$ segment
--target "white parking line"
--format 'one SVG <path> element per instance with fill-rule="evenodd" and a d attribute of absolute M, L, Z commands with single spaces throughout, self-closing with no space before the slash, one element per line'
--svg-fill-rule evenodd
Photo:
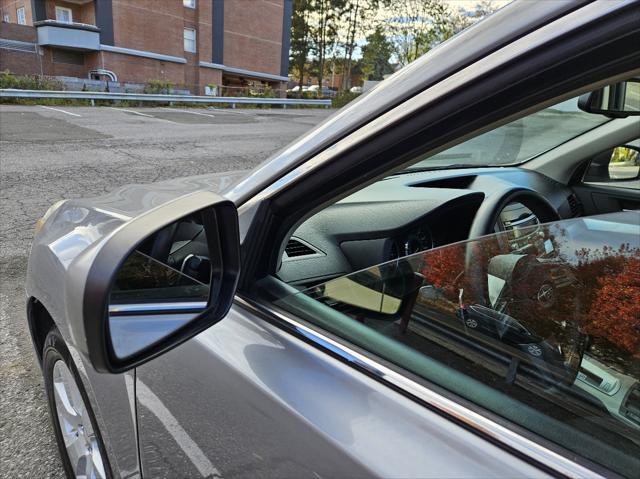
<path fill-rule="evenodd" d="M 151 115 L 132 110 L 122 108 L 110 107 L 112 109 L 125 112 L 131 113 L 136 115 L 153 118 L 156 118 Z"/>
<path fill-rule="evenodd" d="M 218 111 L 224 113 L 253 116 L 253 114 L 248 112 L 235 111 L 235 110 L 219 108 L 212 107 L 208 107 L 207 110 Z"/>
<path fill-rule="evenodd" d="M 174 438 L 175 442 L 183 451 L 202 476 L 214 479 L 221 479 L 222 476 L 218 469 L 211 463 L 207 456 L 193 439 L 189 435 L 178 422 L 171 412 L 155 394 L 143 382 L 138 379 L 136 386 L 136 395 L 139 403 L 153 413 L 166 429 L 169 434 Z"/>
<path fill-rule="evenodd" d="M 213 115 L 203 113 L 186 110 L 179 109 L 165 108 L 160 108 L 163 110 L 175 112 L 189 113 L 191 114 L 205 116 L 213 118 L 215 116 Z"/>
<path fill-rule="evenodd" d="M 46 109 L 55 111 L 67 114 L 68 115 L 74 116 L 77 117 L 81 117 L 81 115 L 74 113 L 69 112 L 64 110 L 50 107 L 40 105 L 40 107 Z"/>

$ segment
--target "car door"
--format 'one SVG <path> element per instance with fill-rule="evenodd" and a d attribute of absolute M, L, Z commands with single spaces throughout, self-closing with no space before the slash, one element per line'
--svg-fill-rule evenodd
<path fill-rule="evenodd" d="M 606 19 L 608 6 L 603 2 L 525 37 L 492 56 L 489 51 L 484 58 L 377 117 L 354 131 L 348 128 L 330 137 L 331 141 L 298 162 L 273 164 L 284 172 L 258 194 L 248 197 L 241 187 L 269 168 L 269 164 L 227 194 L 239 205 L 244 238 L 243 276 L 235 303 L 226 319 L 175 349 L 136 369 L 139 439 L 143 473 L 153 476 L 343 476 L 482 477 L 544 476 L 548 473 L 582 476 L 598 474 L 549 446 L 547 438 L 535 438 L 515 422 L 477 412 L 479 406 L 460 397 L 446 395 L 442 385 L 419 382 L 415 372 L 394 364 L 357 344 L 346 344 L 325 328 L 314 328 L 303 322 L 303 308 L 294 313 L 256 293 L 257 289 L 281 298 L 304 298 L 293 291 L 282 296 L 268 280 L 282 255 L 286 232 L 305 215 L 415 158 L 416 150 L 429 151 L 553 98 L 629 69 L 623 63 L 606 72 L 594 52 L 606 37 L 619 35 L 609 22 L 629 18 L 614 12 Z M 331 313 L 313 298 L 303 304 Z M 582 65 L 580 73 L 565 62 L 569 59 Z"/>
<path fill-rule="evenodd" d="M 639 214 L 628 212 L 526 227 L 521 232 L 537 239 L 524 260 L 511 262 L 514 269 L 506 277 L 499 308 L 466 286 L 487 282 L 493 258 L 521 257 L 504 232 L 399 258 L 301 291 L 271 278 L 261 285 L 279 299 L 272 301 L 238 297 L 225 320 L 179 347 L 136 369 L 137 416 L 142 472 L 149 477 L 545 477 L 545 466 L 566 475 L 595 477 L 613 472 L 631 478 L 640 467 L 640 420 L 636 396 L 640 385 L 632 325 L 621 333 L 618 322 L 629 322 L 622 310 L 615 316 L 608 315 L 607 302 L 626 302 L 628 288 L 609 295 L 608 284 L 624 284 L 640 265 Z M 518 265 L 539 261 L 572 271 L 571 281 L 556 287 L 553 310 L 536 293 L 543 285 L 554 283 L 535 269 Z M 527 334 L 497 335 L 471 325 L 472 311 L 481 310 L 519 325 Z M 461 291 L 450 288 L 455 276 Z M 492 251 L 490 257 L 476 255 L 478 251 Z M 617 251 L 612 246 L 623 243 L 628 247 Z M 475 266 L 467 270 L 469 254 Z"/>
<path fill-rule="evenodd" d="M 264 313 L 239 300 L 224 321 L 180 347 L 137 370 L 137 389 L 140 447 L 143 475 L 150 477 L 503 477 L 545 475 L 533 466 L 407 397 L 405 392 L 395 390 L 358 370 L 364 368 L 375 374 L 377 369 L 361 361 L 357 355 L 335 346 L 311 330 L 298 325 L 296 336 L 264 319 Z"/>

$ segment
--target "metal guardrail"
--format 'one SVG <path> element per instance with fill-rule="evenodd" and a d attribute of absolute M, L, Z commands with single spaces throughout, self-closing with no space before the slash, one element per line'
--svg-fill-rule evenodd
<path fill-rule="evenodd" d="M 289 105 L 322 106 L 329 108 L 331 104 L 331 99 L 309 99 L 275 98 L 231 97 L 198 96 L 186 95 L 146 94 L 79 91 L 20 90 L 16 89 L 0 89 L 0 98 L 60 99 L 73 99 L 90 100 L 93 106 L 95 100 L 159 102 L 170 103 L 195 103 L 230 104 L 234 109 L 236 104 L 258 104 L 281 105 L 285 108 Z"/>

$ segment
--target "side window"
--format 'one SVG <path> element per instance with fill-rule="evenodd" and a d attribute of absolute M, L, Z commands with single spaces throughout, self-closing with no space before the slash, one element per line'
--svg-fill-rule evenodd
<path fill-rule="evenodd" d="M 26 21 L 25 8 L 23 7 L 19 7 L 16 11 L 17 19 L 17 23 L 21 25 L 26 25 Z"/>
<path fill-rule="evenodd" d="M 640 470 L 640 310 L 640 215 L 618 214 L 521 227 L 517 233 L 507 231 L 406 256 L 320 284 L 280 299 L 276 305 L 351 343 L 516 424 L 549 442 L 627 477 Z M 527 247 L 520 245 L 526 237 Z"/>
<path fill-rule="evenodd" d="M 64 23 L 73 23 L 73 18 L 72 11 L 70 8 L 57 6 L 55 8 L 56 21 Z"/>
<path fill-rule="evenodd" d="M 630 144 L 620 146 L 596 156 L 591 161 L 583 179 L 584 183 L 589 184 L 613 186 L 624 188 L 640 189 L 640 139 Z"/>
<path fill-rule="evenodd" d="M 197 49 L 196 46 L 196 33 L 195 29 L 189 28 L 184 28 L 183 39 L 184 37 L 184 51 L 189 52 L 195 53 Z"/>

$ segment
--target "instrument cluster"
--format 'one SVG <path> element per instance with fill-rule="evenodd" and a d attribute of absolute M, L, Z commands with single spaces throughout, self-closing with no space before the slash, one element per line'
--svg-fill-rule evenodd
<path fill-rule="evenodd" d="M 432 232 L 425 224 L 420 226 L 406 234 L 394 239 L 391 246 L 390 256 L 390 260 L 411 255 L 423 251 L 431 249 L 436 246 Z"/>

